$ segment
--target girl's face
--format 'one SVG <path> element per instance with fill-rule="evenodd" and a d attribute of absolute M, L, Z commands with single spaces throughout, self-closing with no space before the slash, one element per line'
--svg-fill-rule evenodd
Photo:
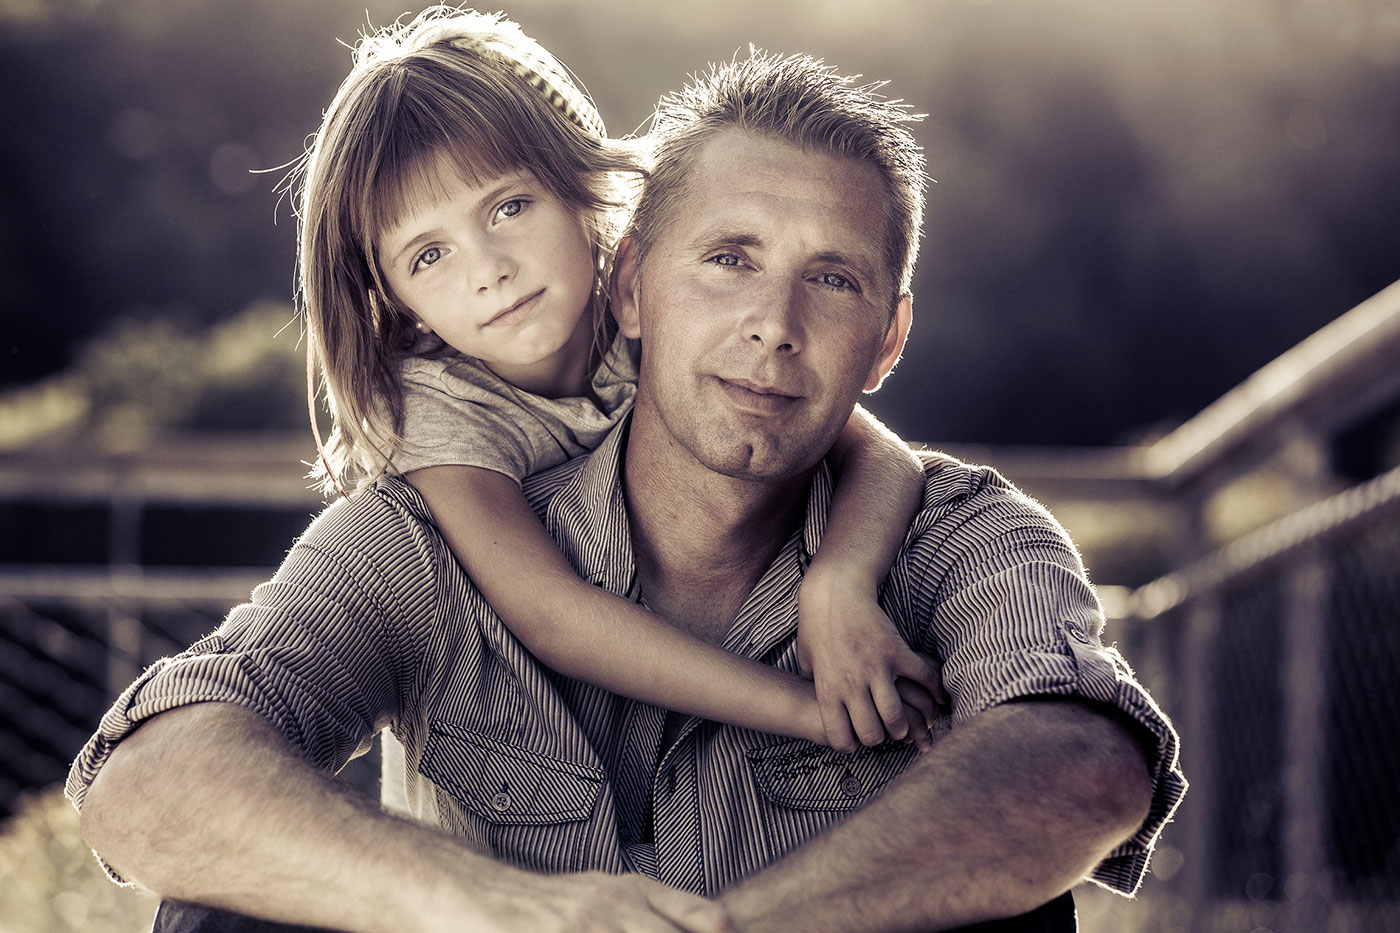
<path fill-rule="evenodd" d="M 497 375 L 520 388 L 545 396 L 582 395 L 587 388 L 594 327 L 588 312 L 594 285 L 594 260 L 588 236 L 578 218 L 528 171 L 518 171 L 477 184 L 464 181 L 450 163 L 442 159 L 426 183 L 415 187 L 397 224 L 378 235 L 374 246 L 386 282 L 396 299 L 410 310 L 425 329 L 433 331 L 454 348 L 487 364 Z"/>

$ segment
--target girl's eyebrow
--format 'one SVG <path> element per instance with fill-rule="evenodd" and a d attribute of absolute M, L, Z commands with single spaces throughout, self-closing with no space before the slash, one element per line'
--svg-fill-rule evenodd
<path fill-rule="evenodd" d="M 532 176 L 520 171 L 507 176 L 503 176 L 495 186 L 489 190 L 472 205 L 472 212 L 477 213 L 501 197 L 510 189 L 531 180 Z M 440 237 L 442 233 L 441 227 L 435 227 L 419 233 L 392 252 L 389 262 L 390 266 L 399 264 L 406 254 L 414 252 L 422 245 Z"/>
<path fill-rule="evenodd" d="M 421 233 L 405 244 L 393 254 L 390 260 L 390 266 L 397 266 L 406 254 L 415 254 L 420 246 L 439 237 L 441 233 L 440 228 L 434 228 Z"/>

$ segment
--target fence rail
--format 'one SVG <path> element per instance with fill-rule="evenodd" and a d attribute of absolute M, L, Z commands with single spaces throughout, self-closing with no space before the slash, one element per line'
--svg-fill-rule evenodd
<path fill-rule="evenodd" d="M 1193 787 L 1164 840 L 1138 904 L 1085 897 L 1086 930 L 1150 933 L 1365 933 L 1400 929 L 1400 586 L 1400 282 L 1315 334 L 1167 437 L 1144 447 L 1092 451 L 944 448 L 966 458 L 991 463 L 1052 506 L 1064 500 L 1151 504 L 1181 526 L 1175 554 L 1154 581 L 1136 589 L 1113 587 L 1111 634 L 1181 730 L 1183 765 Z M 85 527 L 104 541 L 89 565 L 21 566 L 0 554 L 0 817 L 19 789 L 56 780 L 115 693 L 145 664 L 202 636 L 266 574 L 320 500 L 305 486 L 301 440 L 259 445 L 218 439 L 141 453 L 0 452 L 0 513 L 30 522 L 0 545 L 16 555 L 41 550 L 43 529 L 24 509 L 98 510 Z M 173 529 L 213 538 L 205 526 L 244 518 L 251 509 L 258 527 L 279 521 L 255 554 L 189 550 L 172 555 L 200 568 L 152 558 Z M 1244 532 L 1222 521 L 1242 484 L 1265 474 L 1285 478 L 1289 496 L 1273 504 L 1273 520 Z"/>
<path fill-rule="evenodd" d="M 1400 703 L 1393 690 L 1400 668 L 1400 468 L 1323 501 L 1319 501 L 1134 592 L 1127 603 L 1132 610 L 1110 630 L 1165 708 L 1173 712 L 1183 737 L 1182 760 L 1192 788 L 1175 824 L 1166 833 L 1168 872 L 1150 879 L 1142 901 L 1156 919 L 1143 929 L 1181 931 L 1267 930 L 1273 933 L 1400 930 Z"/>

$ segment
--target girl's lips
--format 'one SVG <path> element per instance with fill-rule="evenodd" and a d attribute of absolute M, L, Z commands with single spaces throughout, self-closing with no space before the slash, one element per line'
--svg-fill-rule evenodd
<path fill-rule="evenodd" d="M 509 326 L 529 316 L 538 304 L 538 300 L 542 295 L 545 289 L 541 289 L 528 297 L 517 302 L 513 305 L 497 314 L 486 323 L 485 327 L 502 326 Z"/>

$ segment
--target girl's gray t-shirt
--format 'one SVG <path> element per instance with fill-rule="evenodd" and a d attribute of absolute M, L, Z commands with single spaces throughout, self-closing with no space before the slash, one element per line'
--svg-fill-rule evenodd
<path fill-rule="evenodd" d="M 408 357 L 401 365 L 404 399 L 402 442 L 389 464 L 391 471 L 400 474 L 435 465 L 470 465 L 494 470 L 517 480 L 593 450 L 631 408 L 635 398 L 639 346 L 619 333 L 592 378 L 592 397 L 545 398 L 519 389 L 502 379 L 482 363 L 468 356 Z"/>

